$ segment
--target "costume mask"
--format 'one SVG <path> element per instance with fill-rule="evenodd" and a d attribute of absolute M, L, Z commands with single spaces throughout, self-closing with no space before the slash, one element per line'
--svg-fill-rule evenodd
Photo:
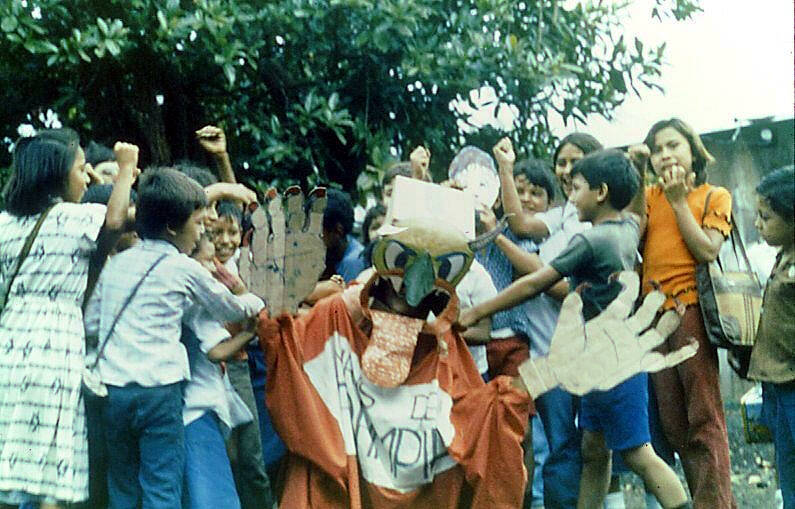
<path fill-rule="evenodd" d="M 496 231 L 468 242 L 464 234 L 442 222 L 436 222 L 426 219 L 410 219 L 401 222 L 395 227 L 387 226 L 394 232 L 381 238 L 374 247 L 372 258 L 376 273 L 375 278 L 383 277 L 389 281 L 396 295 L 411 308 L 415 308 L 434 291 L 441 291 L 450 297 L 448 308 L 441 314 L 448 314 L 450 306 L 454 306 L 453 315 L 457 315 L 457 300 L 454 288 L 466 274 L 474 257 L 474 251 L 488 242 L 496 235 Z M 362 368 L 364 373 L 372 382 L 385 387 L 395 387 L 404 382 L 409 373 L 412 358 L 419 334 L 426 325 L 425 320 L 389 312 L 371 310 L 366 306 L 367 294 L 363 292 L 363 308 L 372 322 L 372 331 L 369 344 L 362 358 Z M 446 349 L 439 333 L 440 349 Z"/>

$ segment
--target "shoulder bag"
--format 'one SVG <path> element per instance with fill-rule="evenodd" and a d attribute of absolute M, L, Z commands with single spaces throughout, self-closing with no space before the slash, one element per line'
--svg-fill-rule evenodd
<path fill-rule="evenodd" d="M 701 263 L 696 266 L 696 277 L 700 308 L 708 338 L 714 346 L 729 349 L 729 364 L 743 379 L 747 374 L 750 351 L 754 343 L 761 309 L 763 289 L 748 259 L 742 239 L 736 227 L 732 226 L 730 238 L 738 269 L 734 271 L 724 270 L 720 256 L 710 263 Z M 707 194 L 701 221 L 702 226 L 708 210 L 708 206 L 712 190 Z"/>
<path fill-rule="evenodd" d="M 0 314 L 2 314 L 9 296 L 14 281 L 21 268 L 22 265 L 27 256 L 36 237 L 46 217 L 53 206 L 50 206 L 42 212 L 34 227 L 27 237 L 19 255 L 14 270 L 10 273 L 8 278 L 3 286 L 2 293 L 0 296 Z"/>
<path fill-rule="evenodd" d="M 99 398 L 103 398 L 107 396 L 107 387 L 102 383 L 101 378 L 96 368 L 107 344 L 120 317 L 135 295 L 143 282 L 146 278 L 153 270 L 168 254 L 162 254 L 144 274 L 136 284 L 116 315 L 102 343 L 98 347 L 96 357 L 91 365 L 84 368 L 82 379 L 82 384 L 84 393 L 88 393 L 92 396 Z"/>

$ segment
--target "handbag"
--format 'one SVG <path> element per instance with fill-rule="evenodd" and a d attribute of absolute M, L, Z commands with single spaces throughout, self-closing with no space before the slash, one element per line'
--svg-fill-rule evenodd
<path fill-rule="evenodd" d="M 18 257 L 16 265 L 13 271 L 3 286 L 2 295 L 0 295 L 0 315 L 4 309 L 14 281 L 23 263 L 26 258 L 39 231 L 46 217 L 54 205 L 52 205 L 42 212 L 32 230 L 27 237 Z"/>
<path fill-rule="evenodd" d="M 750 351 L 754 343 L 761 310 L 763 289 L 748 259 L 742 239 L 736 227 L 731 227 L 730 238 L 738 267 L 735 271 L 725 270 L 720 255 L 713 262 L 697 264 L 696 269 L 696 279 L 700 306 L 706 332 L 710 342 L 716 347 L 729 349 L 729 364 L 742 377 L 746 377 L 750 355 Z M 701 222 L 702 228 L 712 191 L 707 194 Z"/>
<path fill-rule="evenodd" d="M 102 383 L 101 378 L 96 368 L 101 358 L 105 348 L 120 317 L 135 295 L 145 279 L 153 270 L 167 255 L 164 253 L 153 263 L 136 284 L 116 315 L 104 339 L 98 348 L 96 357 L 91 365 L 84 367 L 82 378 L 83 391 L 96 398 L 103 398 L 107 396 L 107 387 Z"/>

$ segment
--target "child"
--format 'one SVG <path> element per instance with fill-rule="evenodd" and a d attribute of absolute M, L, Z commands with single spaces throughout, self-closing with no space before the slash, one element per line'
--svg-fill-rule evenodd
<path fill-rule="evenodd" d="M 611 280 L 611 275 L 622 270 L 633 270 L 639 236 L 638 220 L 634 217 L 625 217 L 621 212 L 629 203 L 639 188 L 638 176 L 628 159 L 620 151 L 610 150 L 589 155 L 574 165 L 569 199 L 577 209 L 580 221 L 590 221 L 594 227 L 574 237 L 566 250 L 541 269 L 518 280 L 489 303 L 482 304 L 462 313 L 460 323 L 466 326 L 491 313 L 539 293 L 568 275 L 573 289 L 585 282 L 582 292 L 583 313 L 586 320 L 595 316 L 617 296 L 620 286 Z M 687 503 L 686 494 L 674 472 L 653 451 L 649 443 L 646 382 L 646 375 L 637 375 L 607 391 L 594 391 L 582 397 L 580 423 L 584 430 L 582 449 L 583 463 L 578 504 L 580 508 L 599 508 L 606 494 L 610 476 L 611 450 L 619 450 L 626 464 L 645 480 L 665 507 L 679 507 Z"/>
<path fill-rule="evenodd" d="M 694 338 L 700 346 L 694 356 L 676 367 L 662 370 L 651 375 L 664 436 L 679 455 L 695 508 L 730 509 L 736 507 L 732 489 L 728 436 L 719 380 L 719 365 L 717 351 L 707 338 L 699 303 L 695 273 L 696 264 L 715 260 L 725 239 L 731 231 L 731 195 L 727 189 L 707 183 L 707 166 L 713 159 L 696 132 L 682 120 L 674 118 L 657 122 L 650 129 L 644 141 L 650 155 L 648 163 L 659 181 L 639 193 L 638 211 L 646 221 L 643 249 L 643 294 L 650 292 L 656 283 L 667 298 L 663 308 L 672 309 L 679 305 L 685 308 L 679 328 L 659 346 L 659 352 L 672 351 Z"/>
<path fill-rule="evenodd" d="M 255 398 L 254 385 L 262 384 L 264 393 L 264 371 L 258 370 L 257 357 L 260 353 L 257 346 L 247 349 L 241 349 L 227 361 L 226 366 L 230 382 L 253 416 L 253 420 L 241 424 L 233 429 L 230 444 L 232 451 L 232 467 L 241 503 L 242 509 L 249 509 L 264 506 L 272 496 L 270 482 L 266 471 L 266 463 L 263 457 L 263 448 L 261 416 L 268 420 L 263 402 Z M 237 262 L 241 240 L 242 212 L 235 202 L 228 201 L 219 201 L 217 207 L 218 218 L 213 222 L 211 235 L 217 260 L 234 276 L 238 275 Z"/>
<path fill-rule="evenodd" d="M 164 168 L 147 172 L 140 183 L 136 214 L 136 228 L 141 240 L 137 245 L 115 256 L 102 273 L 86 314 L 86 333 L 99 336 L 98 368 L 101 379 L 109 388 L 103 418 L 109 450 L 108 473 L 109 496 L 112 507 L 180 507 L 184 464 L 184 436 L 181 383 L 191 377 L 185 348 L 180 341 L 182 316 L 193 307 L 205 308 L 216 320 L 239 321 L 255 316 L 264 305 L 259 298 L 250 294 L 235 297 L 197 262 L 189 258 L 202 234 L 206 200 L 204 191 L 196 182 L 173 169 Z M 127 301 L 132 305 L 122 312 Z M 131 297 L 136 286 L 139 290 Z"/>
<path fill-rule="evenodd" d="M 537 416 L 533 417 L 533 452 L 538 468 L 533 492 L 540 491 L 535 487 L 543 484 L 543 503 L 548 507 L 573 507 L 576 503 L 581 466 L 580 449 L 581 434 L 576 425 L 575 417 L 579 399 L 557 387 L 536 399 Z M 491 377 L 500 374 L 516 374 L 518 364 L 530 355 L 537 357 L 548 353 L 549 343 L 558 319 L 560 301 L 568 290 L 568 285 L 562 281 L 556 287 L 525 301 L 521 305 L 496 313 L 493 318 L 494 328 L 492 341 L 487 345 Z M 511 284 L 517 274 L 521 276 L 533 271 L 551 260 L 566 247 L 548 238 L 537 244 L 528 238 L 520 238 L 510 232 L 498 235 L 494 243 L 478 253 L 488 264 L 488 268 L 500 290 Z M 520 162 L 514 166 L 512 161 L 507 161 L 499 148 L 495 148 L 495 154 L 501 173 L 513 172 L 514 178 L 504 183 L 516 189 L 502 191 L 517 193 L 524 214 L 542 215 L 548 210 L 555 191 L 554 177 L 541 161 L 533 160 Z"/>
<path fill-rule="evenodd" d="M 5 209 L 0 215 L 0 288 L 9 291 L 0 318 L 0 499 L 0 505 L 42 504 L 52 508 L 88 498 L 88 464 L 84 406 L 80 388 L 85 340 L 81 308 L 90 267 L 99 267 L 118 238 L 126 221 L 130 190 L 136 171 L 138 147 L 118 142 L 115 147 L 120 169 L 108 206 L 79 204 L 88 182 L 84 154 L 75 131 L 67 129 L 41 131 L 32 137 L 18 140 L 15 145 L 12 175 L 4 191 Z M 44 219 L 25 259 L 14 277 L 22 248 L 40 218 Z"/>
<path fill-rule="evenodd" d="M 224 439 L 235 426 L 252 420 L 252 414 L 231 386 L 227 376 L 216 363 L 230 358 L 254 337 L 251 326 L 231 337 L 228 331 L 203 308 L 194 308 L 185 316 L 182 339 L 188 353 L 192 379 L 184 387 L 183 421 L 185 428 L 185 493 L 183 507 L 192 509 L 225 507 L 239 509 L 240 504 Z M 198 261 L 212 274 L 217 270 L 214 261 L 215 249 L 208 235 L 204 235 L 192 257 Z M 231 278 L 238 283 L 228 288 L 236 294 L 244 294 L 245 288 L 237 278 Z M 266 508 L 269 501 L 263 501 Z"/>
<path fill-rule="evenodd" d="M 773 434 L 779 482 L 785 509 L 795 508 L 795 172 L 791 166 L 774 171 L 766 176 L 757 187 L 758 198 L 756 226 L 762 237 L 769 245 L 781 247 L 765 290 L 763 308 L 755 343 L 752 351 L 749 378 L 761 381 L 763 385 L 763 411 Z"/>

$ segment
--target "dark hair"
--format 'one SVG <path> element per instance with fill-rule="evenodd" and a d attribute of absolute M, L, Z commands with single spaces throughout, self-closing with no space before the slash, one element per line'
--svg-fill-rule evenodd
<path fill-rule="evenodd" d="M 218 218 L 230 218 L 235 220 L 239 228 L 242 229 L 243 219 L 243 214 L 238 204 L 235 202 L 227 200 L 223 200 L 218 202 L 216 207 Z"/>
<path fill-rule="evenodd" d="M 556 147 L 552 158 L 553 166 L 557 164 L 557 160 L 560 152 L 566 144 L 572 144 L 581 150 L 586 155 L 603 149 L 602 145 L 596 138 L 589 134 L 585 133 L 571 133 L 563 138 Z"/>
<path fill-rule="evenodd" d="M 381 182 L 382 188 L 393 181 L 394 178 L 398 176 L 403 176 L 409 178 L 413 177 L 412 176 L 411 162 L 397 162 L 387 167 Z"/>
<path fill-rule="evenodd" d="M 172 167 L 191 178 L 197 182 L 203 187 L 209 186 L 218 182 L 218 177 L 205 168 L 196 165 L 190 161 L 184 160 L 177 163 Z"/>
<path fill-rule="evenodd" d="M 795 166 L 791 165 L 777 169 L 765 176 L 757 186 L 756 191 L 770 206 L 773 211 L 787 221 L 791 222 L 795 221 Z"/>
<path fill-rule="evenodd" d="M 332 188 L 327 190 L 327 201 L 323 219 L 323 228 L 326 230 L 332 230 L 336 224 L 340 224 L 345 234 L 350 234 L 353 228 L 354 214 L 352 202 L 348 194 L 342 191 Z"/>
<path fill-rule="evenodd" d="M 86 146 L 85 152 L 86 162 L 90 164 L 94 167 L 103 162 L 110 161 L 115 161 L 115 155 L 112 149 L 104 145 L 92 141 Z"/>
<path fill-rule="evenodd" d="M 556 181 L 554 176 L 545 162 L 537 159 L 530 158 L 518 162 L 514 167 L 514 178 L 518 175 L 524 175 L 530 183 L 543 188 L 547 193 L 547 198 L 551 203 L 555 196 Z"/>
<path fill-rule="evenodd" d="M 96 184 L 88 187 L 81 199 L 81 203 L 94 203 L 107 205 L 113 188 L 113 184 Z M 132 188 L 130 191 L 130 202 L 134 203 L 137 198 L 137 193 Z"/>
<path fill-rule="evenodd" d="M 626 155 L 618 149 L 609 149 L 590 154 L 574 164 L 571 174 L 574 178 L 578 173 L 588 182 L 590 189 L 596 189 L 603 184 L 607 184 L 609 204 L 616 210 L 622 210 L 629 204 L 639 189 L 640 179 L 636 170 Z"/>
<path fill-rule="evenodd" d="M 654 144 L 656 134 L 663 129 L 668 128 L 673 128 L 683 136 L 689 144 L 692 157 L 692 171 L 696 173 L 695 185 L 703 184 L 707 178 L 706 170 L 707 164 L 713 162 L 714 158 L 707 150 L 698 134 L 694 131 L 692 127 L 680 119 L 676 118 L 666 119 L 659 121 L 651 127 L 644 141 L 644 143 L 652 154 L 654 153 Z"/>
<path fill-rule="evenodd" d="M 32 137 L 21 138 L 15 143 L 11 176 L 3 192 L 6 210 L 11 214 L 17 216 L 27 216 L 37 214 L 45 209 L 56 200 L 63 197 L 66 190 L 68 176 L 74 164 L 79 146 L 79 138 L 76 132 L 70 129 L 50 129 L 41 131 Z"/>
<path fill-rule="evenodd" d="M 195 211 L 206 206 L 207 202 L 205 194 L 201 186 L 194 180 L 172 168 L 159 168 L 151 170 L 147 170 L 140 179 L 138 190 L 138 198 L 136 204 L 136 230 L 141 238 L 160 238 L 167 227 L 181 228 Z"/>
<path fill-rule="evenodd" d="M 378 204 L 368 209 L 362 223 L 362 235 L 363 243 L 366 244 L 370 243 L 372 240 L 369 236 L 369 230 L 372 223 L 377 217 L 386 215 L 386 208 L 382 204 Z"/>

